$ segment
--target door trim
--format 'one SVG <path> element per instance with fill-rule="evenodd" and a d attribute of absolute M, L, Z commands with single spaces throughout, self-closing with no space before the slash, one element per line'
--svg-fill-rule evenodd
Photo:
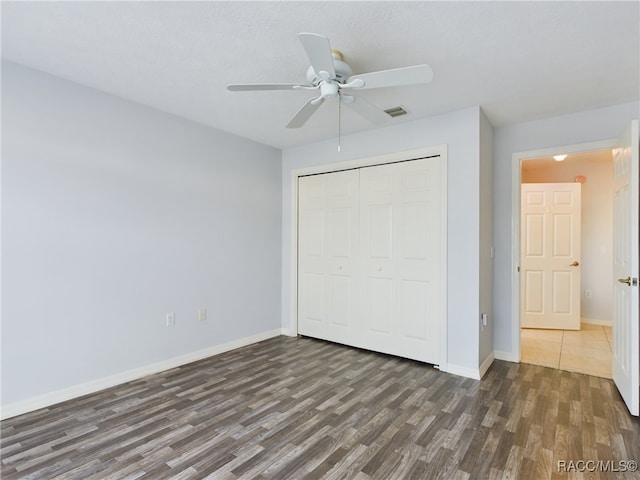
<path fill-rule="evenodd" d="M 512 349 L 509 355 L 501 355 L 501 359 L 519 363 L 521 354 L 520 341 L 520 276 L 518 270 L 520 262 L 520 208 L 521 162 L 542 157 L 549 157 L 555 155 L 559 152 L 570 154 L 611 149 L 616 145 L 616 138 L 606 140 L 524 151 L 512 153 L 512 207 L 511 224 L 512 232 L 511 255 L 511 319 Z"/>
<path fill-rule="evenodd" d="M 333 172 L 343 170 L 374 166 L 429 157 L 439 156 L 444 164 L 441 181 L 445 186 L 442 193 L 442 219 L 441 232 L 444 249 L 441 268 L 442 274 L 441 280 L 444 294 L 443 307 L 444 316 L 442 324 L 440 343 L 440 353 L 441 357 L 439 368 L 447 372 L 447 306 L 448 301 L 447 274 L 447 226 L 448 222 L 447 213 L 448 186 L 447 179 L 447 144 L 435 146 L 365 158 L 353 159 L 301 168 L 292 170 L 290 178 L 291 186 L 291 207 L 290 216 L 291 220 L 290 277 L 290 298 L 289 313 L 291 320 L 291 330 L 287 333 L 291 336 L 298 336 L 298 294 L 297 290 L 298 284 L 298 178 L 302 176 Z"/>

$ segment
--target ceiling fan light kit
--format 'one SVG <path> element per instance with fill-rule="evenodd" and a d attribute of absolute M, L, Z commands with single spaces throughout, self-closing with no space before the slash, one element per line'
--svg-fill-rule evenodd
<path fill-rule="evenodd" d="M 359 90 L 403 86 L 430 83 L 434 77 L 430 67 L 426 64 L 353 75 L 351 67 L 345 62 L 343 53 L 330 47 L 328 38 L 312 33 L 299 33 L 298 37 L 306 53 L 311 65 L 306 72 L 307 84 L 233 84 L 226 87 L 231 91 L 284 90 L 315 90 L 319 92 L 318 96 L 307 101 L 288 123 L 287 128 L 301 128 L 326 99 L 338 97 L 339 103 L 347 105 L 357 113 L 373 123 L 379 124 L 384 122 L 393 116 L 397 116 L 379 108 L 353 92 Z"/>

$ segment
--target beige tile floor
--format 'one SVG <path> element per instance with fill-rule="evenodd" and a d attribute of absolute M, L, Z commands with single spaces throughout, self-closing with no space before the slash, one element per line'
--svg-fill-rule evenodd
<path fill-rule="evenodd" d="M 521 362 L 544 366 L 601 377 L 612 378 L 612 328 L 607 326 L 588 324 L 582 323 L 580 331 L 563 330 L 521 329 Z"/>

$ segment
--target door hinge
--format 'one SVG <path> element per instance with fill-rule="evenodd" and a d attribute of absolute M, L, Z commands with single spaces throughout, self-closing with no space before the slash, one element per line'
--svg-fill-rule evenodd
<path fill-rule="evenodd" d="M 633 279 L 632 277 L 631 284 L 633 286 L 638 286 L 638 278 L 634 277 Z"/>

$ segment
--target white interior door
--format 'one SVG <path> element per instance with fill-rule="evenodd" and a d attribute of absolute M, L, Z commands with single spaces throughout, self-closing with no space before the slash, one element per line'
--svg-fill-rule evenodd
<path fill-rule="evenodd" d="M 442 163 L 438 157 L 361 169 L 360 188 L 361 261 L 360 287 L 363 310 L 359 318 L 360 346 L 382 352 L 395 354 L 439 365 L 444 314 L 443 261 L 445 248 L 442 233 L 443 215 L 441 173 Z"/>
<path fill-rule="evenodd" d="M 639 145 L 638 120 L 632 123 L 619 140 L 617 148 L 613 149 L 614 169 L 614 269 L 613 358 L 613 378 L 631 414 L 638 416 L 640 412 L 640 350 L 638 292 L 639 261 L 638 257 L 639 241 L 638 225 L 639 219 L 638 205 L 640 196 L 638 183 L 639 173 Z"/>
<path fill-rule="evenodd" d="M 358 221 L 358 193 L 359 175 L 357 169 L 299 178 L 299 290 L 298 301 L 299 305 L 298 328 L 301 334 L 343 343 L 349 343 L 352 335 L 352 324 L 357 303 Z"/>
<path fill-rule="evenodd" d="M 521 267 L 520 271 L 521 299 L 521 326 L 525 328 L 566 329 L 580 330 L 580 235 L 581 185 L 577 183 L 531 183 L 521 185 Z"/>

